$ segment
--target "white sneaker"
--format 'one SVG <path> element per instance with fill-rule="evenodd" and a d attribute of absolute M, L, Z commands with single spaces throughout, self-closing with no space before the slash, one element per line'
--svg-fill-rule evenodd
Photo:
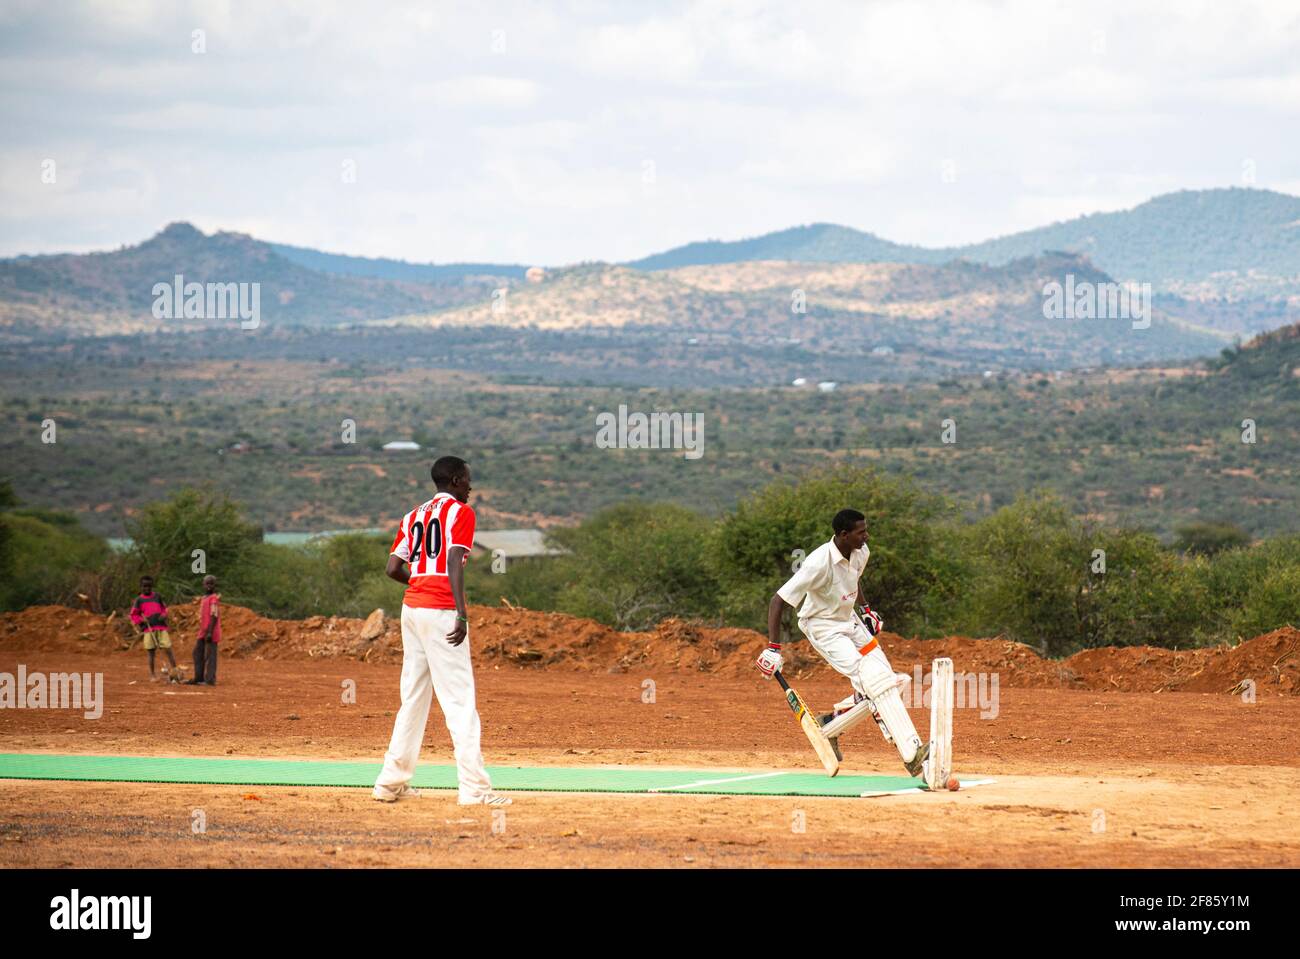
<path fill-rule="evenodd" d="M 381 785 L 376 785 L 372 793 L 372 798 L 377 801 L 391 803 L 401 799 L 420 797 L 420 792 L 406 783 L 396 789 L 392 789 Z"/>
<path fill-rule="evenodd" d="M 513 801 L 510 797 L 500 795 L 493 792 L 489 792 L 468 800 L 463 799 L 459 800 L 459 805 L 465 806 L 476 805 L 484 805 L 497 807 L 511 805 Z"/>

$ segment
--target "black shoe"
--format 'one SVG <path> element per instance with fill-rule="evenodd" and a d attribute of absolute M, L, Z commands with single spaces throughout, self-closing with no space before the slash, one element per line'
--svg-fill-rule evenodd
<path fill-rule="evenodd" d="M 197 685 L 202 683 L 202 681 L 196 679 L 193 679 L 183 682 L 184 685 Z"/>
<path fill-rule="evenodd" d="M 211 686 L 215 686 L 217 682 L 213 681 L 205 681 L 203 684 Z"/>

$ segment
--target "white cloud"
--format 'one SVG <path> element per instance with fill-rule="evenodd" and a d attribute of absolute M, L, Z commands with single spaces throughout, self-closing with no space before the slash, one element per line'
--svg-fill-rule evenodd
<path fill-rule="evenodd" d="M 1074 5 L 1027 0 L 780 3 L 701 0 L 643 7 L 619 3 L 433 5 L 394 2 L 372 9 L 341 1 L 258 4 L 158 1 L 70 6 L 10 3 L 0 13 L 0 125 L 0 253 L 49 251 L 111 235 L 109 245 L 143 238 L 174 218 L 354 253 L 447 261 L 477 258 L 547 263 L 629 258 L 706 236 L 736 238 L 808 221 L 842 222 L 898 241 L 941 245 L 998 235 L 1087 212 L 1130 206 L 1164 190 L 1240 184 L 1244 159 L 1255 160 L 1260 187 L 1300 182 L 1293 133 L 1300 106 L 1300 6 L 1263 2 L 1102 0 Z M 32 158 L 57 157 L 69 177 L 51 191 L 31 182 Z M 208 53 L 191 54 L 188 34 L 197 26 L 207 30 Z M 344 160 L 357 163 L 357 183 L 339 179 Z M 955 181 L 940 180 L 946 159 L 955 162 Z"/>
<path fill-rule="evenodd" d="M 532 80 L 508 77 L 490 76 L 463 76 L 413 87 L 409 92 L 411 101 L 437 107 L 488 109 L 492 108 L 517 109 L 532 106 L 539 97 L 540 85 Z"/>

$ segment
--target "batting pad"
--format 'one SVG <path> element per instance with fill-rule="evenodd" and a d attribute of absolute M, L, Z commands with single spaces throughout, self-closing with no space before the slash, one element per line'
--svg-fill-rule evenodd
<path fill-rule="evenodd" d="M 906 776 L 869 775 L 828 777 L 822 774 L 773 771 L 660 770 L 644 767 L 615 768 L 592 766 L 562 767 L 489 766 L 494 788 L 509 791 L 669 794 L 676 793 L 763 796 L 812 796 L 856 798 L 926 792 L 923 781 Z M 36 754 L 0 754 L 0 779 L 130 782 L 231 785 L 372 787 L 383 765 L 377 762 L 304 761 Z M 422 764 L 417 766 L 411 785 L 421 789 L 457 790 L 455 766 Z M 962 780 L 963 788 L 990 782 L 986 778 Z"/>

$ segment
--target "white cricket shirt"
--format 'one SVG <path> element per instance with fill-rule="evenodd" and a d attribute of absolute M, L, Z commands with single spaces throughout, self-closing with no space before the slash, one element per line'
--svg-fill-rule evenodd
<path fill-rule="evenodd" d="M 829 619 L 843 621 L 851 621 L 858 591 L 858 583 L 869 559 L 869 548 L 865 545 L 845 558 L 831 540 L 816 549 L 806 557 L 798 570 L 777 592 L 784 601 L 797 608 L 799 619 Z"/>

